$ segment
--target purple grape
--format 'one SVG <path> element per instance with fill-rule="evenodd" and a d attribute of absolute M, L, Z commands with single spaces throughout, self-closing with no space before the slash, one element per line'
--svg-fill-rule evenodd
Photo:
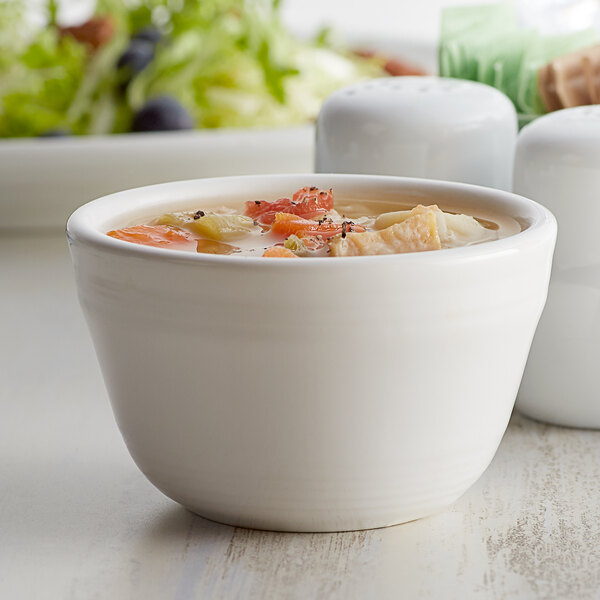
<path fill-rule="evenodd" d="M 186 130 L 193 129 L 194 125 L 191 115 L 188 112 L 177 100 L 169 96 L 158 96 L 149 100 L 134 116 L 132 130 L 136 132 L 181 130 Z"/>

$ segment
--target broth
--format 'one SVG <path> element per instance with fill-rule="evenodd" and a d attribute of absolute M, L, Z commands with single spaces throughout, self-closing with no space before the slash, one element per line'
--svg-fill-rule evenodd
<path fill-rule="evenodd" d="M 389 254 L 451 248 L 487 242 L 519 233 L 523 229 L 516 219 L 486 207 L 478 208 L 476 215 L 457 204 L 445 205 L 441 211 L 436 205 L 422 206 L 409 201 L 403 202 L 333 198 L 333 191 L 314 188 L 302 188 L 289 199 L 239 201 L 224 205 L 203 201 L 201 209 L 167 213 L 129 227 L 108 232 L 110 236 L 130 242 L 193 252 L 242 256 L 305 257 Z"/>

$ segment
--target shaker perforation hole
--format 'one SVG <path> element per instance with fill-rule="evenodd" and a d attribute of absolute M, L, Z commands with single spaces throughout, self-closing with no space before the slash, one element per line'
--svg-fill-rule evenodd
<path fill-rule="evenodd" d="M 588 120 L 600 120 L 600 105 L 592 105 L 588 106 L 582 106 L 555 113 L 558 119 L 573 121 Z"/>

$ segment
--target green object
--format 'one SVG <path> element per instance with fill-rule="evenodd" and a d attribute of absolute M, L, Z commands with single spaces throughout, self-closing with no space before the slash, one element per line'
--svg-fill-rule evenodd
<path fill-rule="evenodd" d="M 363 79 L 384 75 L 380 60 L 359 57 L 344 49 L 334 48 L 322 34 L 314 41 L 298 40 L 283 27 L 278 16 L 276 0 L 97 0 L 97 15 L 109 15 L 115 26 L 116 33 L 109 43 L 94 52 L 70 36 L 61 36 L 60 31 L 52 22 L 56 15 L 56 1 L 48 1 L 49 26 L 33 32 L 25 19 L 25 0 L 0 0 L 0 137 L 37 136 L 50 129 L 65 128 L 78 135 L 130 132 L 133 115 L 151 96 L 173 95 L 191 114 L 200 128 L 288 126 L 305 123 L 315 118 L 323 100 L 336 89 Z M 153 61 L 124 88 L 114 65 L 136 31 L 149 25 L 164 33 Z"/>
<path fill-rule="evenodd" d="M 67 114 L 85 73 L 86 51 L 80 45 L 69 39 L 59 44 L 56 32 L 47 31 L 36 40 L 3 75 L 0 84 L 1 103 L 0 120 L 0 135 L 4 136 L 33 135 L 40 134 L 49 129 L 67 126 Z"/>
<path fill-rule="evenodd" d="M 514 103 L 520 118 L 520 122 L 526 122 L 536 115 L 543 114 L 545 110 L 539 96 L 537 79 L 539 69 L 556 57 L 600 42 L 600 33 L 592 28 L 569 34 L 545 36 L 534 30 L 521 28 L 513 5 L 505 2 L 497 4 L 448 8 L 443 11 L 439 52 L 439 68 L 441 76 L 472 80 L 490 85 L 505 93 Z"/>
<path fill-rule="evenodd" d="M 161 216 L 157 219 L 155 224 L 172 226 L 185 228 L 206 238 L 218 241 L 231 241 L 242 237 L 255 229 L 256 225 L 252 218 L 243 215 L 233 214 L 219 214 L 200 211 L 200 213 L 168 213 Z"/>
<path fill-rule="evenodd" d="M 304 243 L 299 237 L 292 233 L 284 242 L 284 247 L 293 252 L 298 256 L 303 257 L 309 256 L 309 252 Z"/>

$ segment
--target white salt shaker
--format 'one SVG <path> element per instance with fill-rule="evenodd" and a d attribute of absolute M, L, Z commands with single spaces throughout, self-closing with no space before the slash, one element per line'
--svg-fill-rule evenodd
<path fill-rule="evenodd" d="M 450 180 L 510 190 L 517 131 L 517 117 L 513 104 L 503 93 L 484 84 L 447 78 L 427 77 L 390 77 L 358 83 L 335 92 L 325 102 L 317 121 L 316 172 L 384 174 Z"/>
<path fill-rule="evenodd" d="M 531 417 L 556 424 L 579 427 L 600 428 L 600 106 L 584 106 L 557 111 L 538 119 L 523 129 L 519 137 L 516 154 L 514 186 L 515 192 L 533 199 L 548 207 L 556 216 L 558 223 L 558 236 L 548 300 L 535 337 L 517 403 L 519 409 Z"/>

